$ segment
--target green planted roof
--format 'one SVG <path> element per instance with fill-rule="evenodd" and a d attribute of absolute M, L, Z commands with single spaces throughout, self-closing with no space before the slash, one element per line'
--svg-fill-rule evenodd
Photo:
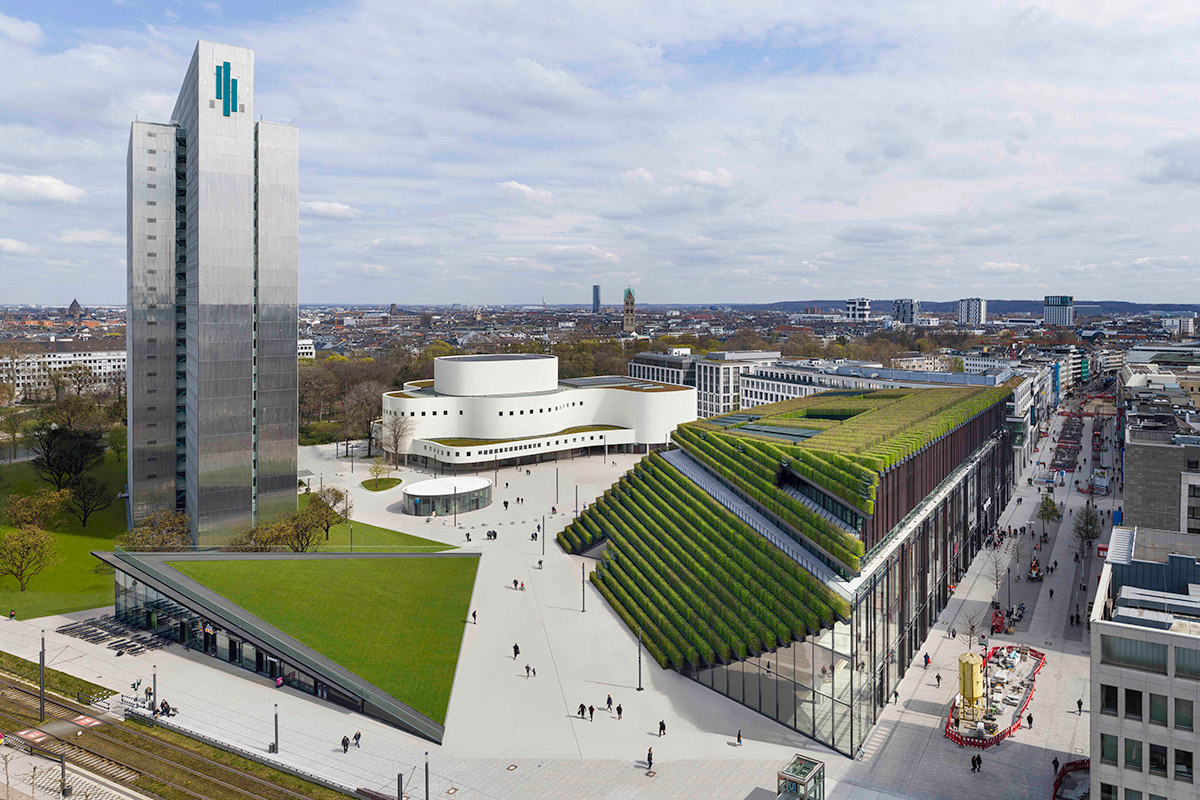
<path fill-rule="evenodd" d="M 608 546 L 591 580 L 632 631 L 641 628 L 648 652 L 664 667 L 685 668 L 721 663 L 756 655 L 817 631 L 850 612 L 845 600 L 752 530 L 657 455 L 647 457 L 567 527 L 557 539 L 567 551 L 579 553 L 603 541 Z"/>

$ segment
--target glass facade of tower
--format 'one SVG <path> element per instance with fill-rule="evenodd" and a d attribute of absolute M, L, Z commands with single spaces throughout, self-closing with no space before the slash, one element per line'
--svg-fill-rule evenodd
<path fill-rule="evenodd" d="M 297 372 L 298 138 L 295 127 L 254 121 L 254 58 L 251 50 L 202 41 L 197 44 L 169 125 L 133 124 L 128 160 L 129 280 L 128 358 L 130 495 L 134 520 L 160 507 L 186 510 L 198 545 L 221 544 L 235 529 L 296 508 Z"/>

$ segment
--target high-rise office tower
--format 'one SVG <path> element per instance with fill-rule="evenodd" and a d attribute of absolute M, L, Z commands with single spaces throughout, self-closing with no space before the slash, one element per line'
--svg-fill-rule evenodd
<path fill-rule="evenodd" d="M 1069 327 L 1074 325 L 1075 312 L 1073 296 L 1045 296 L 1043 312 L 1044 326 Z"/>
<path fill-rule="evenodd" d="M 189 514 L 194 542 L 202 546 L 222 543 L 236 529 L 297 508 L 297 448 L 298 131 L 291 125 L 254 121 L 254 56 L 252 50 L 200 40 L 196 47 L 169 123 L 133 122 L 127 156 L 127 297 L 128 477 L 133 518 L 137 520 L 158 509 L 180 509 Z"/>
<path fill-rule="evenodd" d="M 870 300 L 864 297 L 852 298 L 846 301 L 846 316 L 850 321 L 861 322 L 865 322 L 869 320 L 871 311 Z"/>
<path fill-rule="evenodd" d="M 959 300 L 956 320 L 958 325 L 982 325 L 987 323 L 987 300 L 980 298 L 965 298 Z"/>
<path fill-rule="evenodd" d="M 635 295 L 632 287 L 627 287 L 624 293 L 624 313 L 622 331 L 628 333 L 632 333 L 636 332 L 635 312 Z"/>
<path fill-rule="evenodd" d="M 919 324 L 920 311 L 921 309 L 919 300 L 907 298 L 905 299 L 896 299 L 893 303 L 893 317 L 896 323 L 906 325 L 914 325 Z"/>
<path fill-rule="evenodd" d="M 593 285 L 592 290 L 592 314 L 600 314 L 601 296 L 601 290 L 600 285 Z"/>

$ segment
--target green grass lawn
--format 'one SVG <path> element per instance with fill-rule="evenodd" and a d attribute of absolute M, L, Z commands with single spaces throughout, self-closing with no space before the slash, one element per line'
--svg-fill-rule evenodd
<path fill-rule="evenodd" d="M 444 723 L 478 562 L 477 558 L 307 559 L 302 558 L 274 561 L 206 561 L 170 562 L 172 566 L 439 723 Z"/>
<path fill-rule="evenodd" d="M 112 540 L 126 530 L 125 503 L 115 497 L 125 485 L 125 463 L 110 452 L 94 475 L 109 487 L 114 496 L 111 507 L 92 515 L 86 528 L 81 527 L 76 519 L 65 511 L 55 529 L 58 536 L 60 562 L 31 579 L 25 593 L 20 592 L 16 580 L 10 577 L 0 577 L 0 614 L 15 608 L 18 618 L 24 619 L 106 606 L 113 604 L 113 580 L 111 575 L 94 572 L 99 562 L 89 554 L 93 550 L 112 550 Z M 35 474 L 27 461 L 0 466 L 0 503 L 11 493 L 26 494 L 49 486 Z M 0 522 L 0 532 L 7 528 Z"/>
<path fill-rule="evenodd" d="M 377 479 L 368 479 L 361 482 L 361 486 L 369 491 L 375 492 L 390 489 L 401 484 L 402 479 L 396 478 L 381 478 Z"/>
<path fill-rule="evenodd" d="M 435 552 L 454 548 L 451 545 L 372 525 L 355 520 L 353 527 L 354 543 L 355 549 L 360 547 L 373 552 Z M 319 549 L 348 549 L 350 542 L 350 523 L 342 523 L 331 527 L 329 539 L 318 541 Z M 303 509 L 310 499 L 308 495 L 301 494 L 299 498 L 299 508 Z"/>

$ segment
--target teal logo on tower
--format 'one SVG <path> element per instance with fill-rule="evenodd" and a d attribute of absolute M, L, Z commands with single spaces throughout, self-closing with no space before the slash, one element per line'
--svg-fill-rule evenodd
<path fill-rule="evenodd" d="M 224 62 L 216 67 L 216 99 L 223 101 L 223 116 L 229 116 L 231 112 L 236 112 L 238 108 L 237 99 L 237 79 L 231 79 L 230 62 Z"/>

